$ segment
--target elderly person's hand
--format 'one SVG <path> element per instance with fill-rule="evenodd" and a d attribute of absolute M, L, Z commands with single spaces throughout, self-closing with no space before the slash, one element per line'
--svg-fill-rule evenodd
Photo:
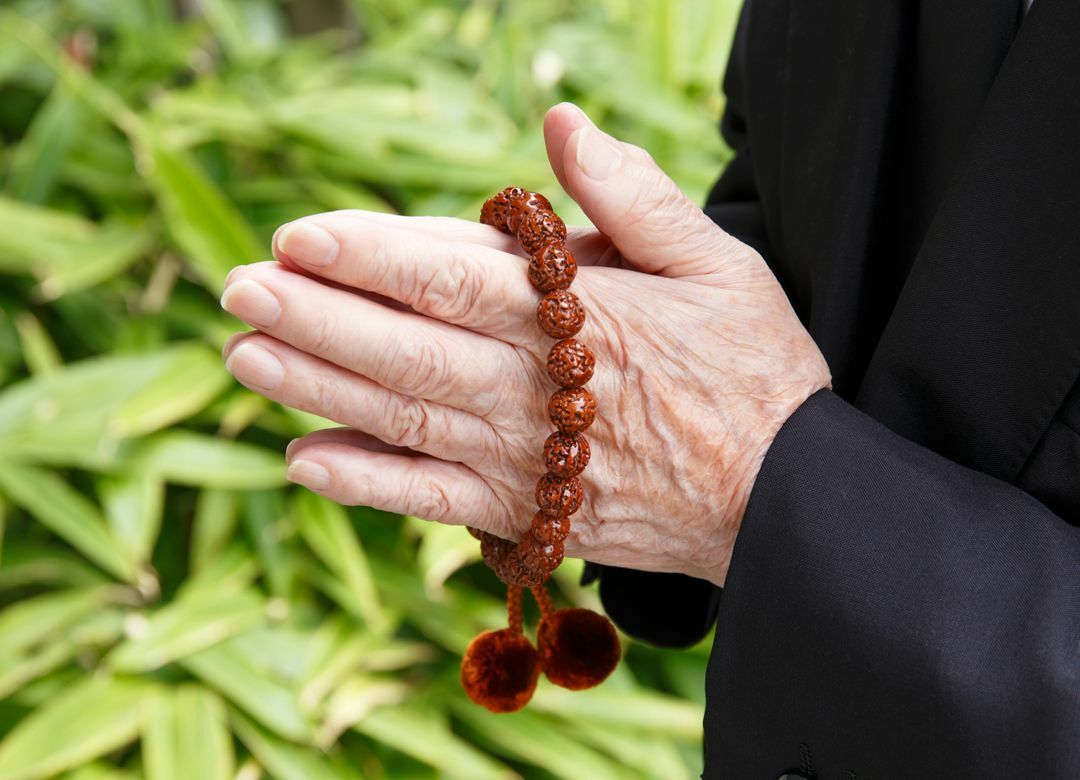
<path fill-rule="evenodd" d="M 242 384 L 274 400 L 350 426 L 308 435 L 288 447 L 289 478 L 340 503 L 368 505 L 451 524 L 467 524 L 516 541 L 526 531 L 535 510 L 533 492 L 542 467 L 541 444 L 551 430 L 544 410 L 553 386 L 543 367 L 552 340 L 540 331 L 535 314 L 538 297 L 526 275 L 527 259 L 512 238 L 482 224 L 443 218 L 411 218 L 347 211 L 311 216 L 283 226 L 274 237 L 275 261 L 240 267 L 231 274 L 222 300 L 225 308 L 258 330 L 234 337 L 225 348 L 227 367 Z M 597 370 L 589 386 L 598 403 L 598 419 L 587 432 L 594 454 L 583 479 L 586 496 L 565 546 L 566 554 L 635 569 L 686 573 L 722 585 L 744 511 L 762 460 L 780 426 L 808 396 L 830 384 L 828 367 L 760 255 L 713 224 L 641 150 L 603 134 L 573 105 L 552 108 L 544 124 L 548 151 L 555 175 L 599 230 L 572 231 L 568 243 L 581 266 L 573 288 L 589 315 L 579 337 L 596 354 Z"/>

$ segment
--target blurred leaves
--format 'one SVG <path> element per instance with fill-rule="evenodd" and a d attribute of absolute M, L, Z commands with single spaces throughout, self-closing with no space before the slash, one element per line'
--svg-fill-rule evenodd
<path fill-rule="evenodd" d="M 0 13 L 0 593 L 0 780 L 92 780 L 448 778 L 690 778 L 698 775 L 705 646 L 677 654 L 629 643 L 622 669 L 601 689 L 571 695 L 542 681 L 529 711 L 497 717 L 468 703 L 457 681 L 460 654 L 474 633 L 505 621 L 500 588 L 478 562 L 478 546 L 462 530 L 340 505 L 284 485 L 282 452 L 288 440 L 331 423 L 275 405 L 234 385 L 218 352 L 236 325 L 216 300 L 231 266 L 266 259 L 275 227 L 313 211 L 352 208 L 473 218 L 484 196 L 512 182 L 544 191 L 573 222 L 583 215 L 553 181 L 539 131 L 544 110 L 560 100 L 575 100 L 609 131 L 646 148 L 694 198 L 702 198 L 727 157 L 714 127 L 722 103 L 717 89 L 739 0 L 552 0 L 346 0 L 313 4 L 292 0 L 92 2 L 85 0 L 10 0 Z M 563 600 L 589 603 L 569 564 L 557 577 Z"/>

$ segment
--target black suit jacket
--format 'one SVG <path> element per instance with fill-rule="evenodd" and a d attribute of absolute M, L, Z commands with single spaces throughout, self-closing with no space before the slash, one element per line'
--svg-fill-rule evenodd
<path fill-rule="evenodd" d="M 831 365 L 835 390 L 813 396 L 787 421 L 766 457 L 740 532 L 723 598 L 710 584 L 684 577 L 601 568 L 601 595 L 608 611 L 627 632 L 658 644 L 682 645 L 698 641 L 719 617 L 707 678 L 705 778 L 773 778 L 792 770 L 817 778 L 1080 778 L 1080 263 L 1080 1 L 1038 0 L 1021 24 L 1018 0 L 747 0 L 724 85 L 729 103 L 722 130 L 737 154 L 710 196 L 707 211 L 720 225 L 761 250 Z"/>

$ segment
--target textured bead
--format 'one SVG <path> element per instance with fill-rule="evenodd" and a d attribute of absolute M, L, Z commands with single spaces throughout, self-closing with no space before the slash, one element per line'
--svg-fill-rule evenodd
<path fill-rule="evenodd" d="M 583 501 L 583 489 L 580 481 L 577 477 L 563 478 L 549 472 L 541 476 L 537 483 L 535 492 L 536 502 L 540 511 L 548 515 L 556 516 L 563 515 L 571 515 L 579 509 Z"/>
<path fill-rule="evenodd" d="M 593 375 L 595 364 L 595 358 L 592 352 L 582 343 L 574 339 L 565 339 L 553 345 L 547 357 L 546 366 L 548 374 L 555 384 L 565 388 L 580 387 L 589 381 Z"/>
<path fill-rule="evenodd" d="M 480 539 L 482 556 L 486 564 L 491 568 L 495 569 L 506 555 L 513 550 L 514 544 L 508 540 L 503 539 L 492 534 L 484 533 Z"/>
<path fill-rule="evenodd" d="M 528 266 L 528 278 L 535 288 L 545 293 L 568 287 L 573 281 L 577 272 L 577 263 L 572 253 L 562 243 L 550 243 L 542 247 L 539 252 L 533 253 Z"/>
<path fill-rule="evenodd" d="M 547 545 L 563 542 L 569 533 L 571 526 L 569 517 L 563 516 L 550 516 L 538 511 L 532 519 L 531 528 L 532 535 L 541 543 Z"/>
<path fill-rule="evenodd" d="M 541 194 L 526 191 L 520 196 L 510 199 L 511 209 L 507 217 L 507 224 L 510 232 L 516 235 L 522 219 L 527 215 L 534 212 L 543 211 L 551 212 L 551 205 L 547 198 Z"/>
<path fill-rule="evenodd" d="M 513 234 L 507 224 L 514 207 L 514 201 L 519 200 L 527 192 L 519 187 L 509 187 L 489 199 L 482 206 L 480 219 L 482 223 L 494 226 L 503 232 Z"/>
<path fill-rule="evenodd" d="M 560 390 L 553 394 L 548 405 L 549 420 L 561 431 L 571 433 L 583 431 L 591 425 L 596 416 L 596 403 L 591 393 L 583 388 L 570 388 Z"/>
<path fill-rule="evenodd" d="M 501 581 L 508 585 L 517 585 L 523 587 L 530 587 L 541 584 L 548 574 L 534 560 L 530 566 L 522 557 L 517 546 L 510 544 L 509 551 L 497 561 L 496 565 L 492 567 Z"/>
<path fill-rule="evenodd" d="M 580 434 L 557 431 L 548 436 L 544 443 L 544 460 L 546 469 L 560 477 L 567 478 L 580 474 L 586 468 L 591 456 L 591 448 L 586 438 Z"/>
<path fill-rule="evenodd" d="M 538 253 L 541 248 L 550 243 L 562 244 L 567 236 L 567 230 L 564 222 L 550 210 L 531 212 L 526 214 L 520 219 L 516 233 L 519 242 L 523 249 L 531 255 Z"/>
<path fill-rule="evenodd" d="M 527 570 L 540 572 L 545 579 L 562 561 L 564 555 L 563 542 L 557 542 L 550 544 L 545 544 L 537 539 L 530 533 L 522 539 L 517 551 L 523 566 Z"/>
<path fill-rule="evenodd" d="M 543 331 L 552 338 L 563 339 L 573 336 L 581 330 L 586 317 L 584 308 L 579 298 L 570 291 L 563 289 L 557 289 L 545 295 L 537 306 L 537 320 Z M 530 281 L 534 282 L 530 273 Z"/>

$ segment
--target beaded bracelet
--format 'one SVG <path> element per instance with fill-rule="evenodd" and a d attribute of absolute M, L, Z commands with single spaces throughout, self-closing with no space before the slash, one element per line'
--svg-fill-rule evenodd
<path fill-rule="evenodd" d="M 570 531 L 570 518 L 582 505 L 584 493 L 579 476 L 590 460 L 592 450 L 583 433 L 596 418 L 596 402 L 584 386 L 594 374 L 595 358 L 591 350 L 575 338 L 587 319 L 581 300 L 568 289 L 577 274 L 577 263 L 566 245 L 567 229 L 544 196 L 511 186 L 484 202 L 480 221 L 516 237 L 529 256 L 528 279 L 543 296 L 537 307 L 537 320 L 543 331 L 557 341 L 546 356 L 547 373 L 559 389 L 552 395 L 546 411 L 556 430 L 544 441 L 543 456 L 546 472 L 539 478 L 534 496 L 538 507 L 529 530 L 517 544 L 472 527 L 468 530 L 480 540 L 483 560 L 507 586 L 508 628 L 481 634 L 470 643 L 463 658 L 461 680 L 471 700 L 497 713 L 520 710 L 531 698 L 541 670 L 552 683 L 574 690 L 592 687 L 603 681 L 617 665 L 621 652 L 615 630 L 607 618 L 584 608 L 555 609 L 544 584 L 563 559 L 563 543 Z M 537 631 L 537 651 L 523 634 L 521 598 L 523 589 L 530 589 L 542 615 Z"/>

